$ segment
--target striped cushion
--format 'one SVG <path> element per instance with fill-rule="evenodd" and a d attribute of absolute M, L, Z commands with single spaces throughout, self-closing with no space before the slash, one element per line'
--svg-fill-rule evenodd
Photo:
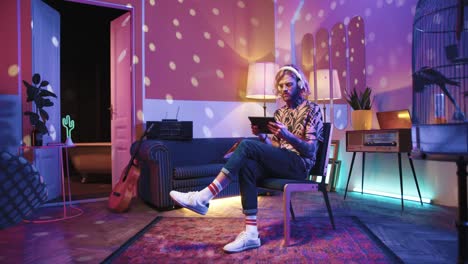
<path fill-rule="evenodd" d="M 178 189 L 188 187 L 202 186 L 205 187 L 209 185 L 215 178 L 216 177 L 198 177 L 200 178 L 195 178 L 180 180 L 174 180 L 172 183 L 173 190 L 174 189 Z"/>
<path fill-rule="evenodd" d="M 216 177 L 222 168 L 224 164 L 219 163 L 217 164 L 208 164 L 204 165 L 188 166 L 182 166 L 174 168 L 174 178 L 175 180 L 186 179 L 196 178 L 207 177 Z"/>

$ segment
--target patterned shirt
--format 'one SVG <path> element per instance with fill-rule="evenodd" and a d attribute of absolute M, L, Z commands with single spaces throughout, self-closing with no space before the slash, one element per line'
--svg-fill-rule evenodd
<path fill-rule="evenodd" d="M 284 124 L 288 129 L 288 130 L 299 138 L 309 143 L 317 140 L 323 143 L 323 124 L 321 111 L 320 107 L 316 104 L 305 99 L 300 105 L 293 109 L 286 106 L 286 105 L 276 110 L 274 114 L 275 120 Z M 279 142 L 279 147 L 282 148 L 287 149 L 296 153 L 303 158 L 308 172 L 311 169 L 315 163 L 316 157 L 316 149 L 314 149 L 313 153 L 300 153 L 289 143 L 285 139 L 280 139 L 273 135 L 273 140 Z"/>

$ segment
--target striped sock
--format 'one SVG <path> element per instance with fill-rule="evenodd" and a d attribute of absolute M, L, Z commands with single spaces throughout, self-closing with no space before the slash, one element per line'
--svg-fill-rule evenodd
<path fill-rule="evenodd" d="M 219 182 L 215 179 L 207 188 L 210 190 L 214 198 L 216 196 L 222 191 L 223 187 Z"/>
<path fill-rule="evenodd" d="M 222 186 L 220 182 L 219 182 L 215 179 L 212 183 L 202 190 L 200 192 L 200 196 L 203 202 L 209 203 L 208 202 L 222 191 L 224 187 Z"/>
<path fill-rule="evenodd" d="M 250 234 L 258 234 L 257 221 L 257 216 L 255 215 L 247 215 L 245 219 L 246 232 Z"/>

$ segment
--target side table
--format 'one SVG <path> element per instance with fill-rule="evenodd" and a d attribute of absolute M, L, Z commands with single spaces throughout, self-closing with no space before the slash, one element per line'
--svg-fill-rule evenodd
<path fill-rule="evenodd" d="M 346 131 L 346 152 L 353 152 L 351 163 L 344 195 L 344 199 L 346 199 L 349 184 L 357 151 L 362 153 L 361 191 L 362 195 L 364 188 L 364 182 L 365 160 L 366 153 L 396 153 L 398 156 L 398 163 L 401 198 L 401 210 L 404 210 L 402 165 L 401 162 L 401 153 L 407 153 L 421 205 L 423 204 L 418 182 L 412 158 L 410 154 L 411 150 L 411 129 L 381 129 L 377 130 L 360 130 Z"/>
<path fill-rule="evenodd" d="M 62 209 L 62 214 L 58 216 L 52 217 L 46 216 L 38 217 L 34 217 L 34 219 L 24 219 L 25 222 L 38 223 L 43 223 L 54 222 L 73 218 L 81 215 L 84 212 L 81 209 L 72 205 L 71 191 L 69 170 L 68 157 L 68 148 L 73 147 L 60 143 L 50 143 L 46 146 L 20 146 L 18 150 L 19 154 L 23 156 L 27 159 L 37 167 L 37 166 L 40 161 L 37 157 L 37 152 L 44 150 L 53 150 L 57 151 L 58 163 L 60 174 L 60 179 L 62 198 L 60 202 Z M 64 160 L 65 158 L 65 163 L 66 173 L 64 167 Z M 67 179 L 67 184 L 65 184 L 65 179 Z M 42 174 L 41 170 L 39 174 Z"/>

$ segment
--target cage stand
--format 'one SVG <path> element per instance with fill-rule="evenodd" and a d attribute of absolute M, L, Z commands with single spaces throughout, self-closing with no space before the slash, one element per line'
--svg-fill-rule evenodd
<path fill-rule="evenodd" d="M 458 248 L 457 263 L 468 263 L 468 247 L 467 234 L 468 230 L 467 193 L 467 180 L 468 174 L 467 169 L 468 161 L 468 156 L 460 153 L 451 155 L 446 153 L 425 153 L 413 150 L 411 156 L 418 159 L 427 160 L 444 161 L 455 162 L 457 167 L 457 172 L 456 170 L 457 178 L 458 204 L 457 220 L 456 218 L 455 224 L 457 229 L 458 243 Z"/>
<path fill-rule="evenodd" d="M 468 250 L 467 246 L 466 235 L 468 226 L 467 211 L 467 172 L 466 168 L 467 166 L 467 162 L 463 156 L 460 156 L 456 162 L 457 166 L 458 192 L 458 220 L 456 224 L 458 231 L 458 263 L 465 263 L 467 260 L 467 256 Z"/>

